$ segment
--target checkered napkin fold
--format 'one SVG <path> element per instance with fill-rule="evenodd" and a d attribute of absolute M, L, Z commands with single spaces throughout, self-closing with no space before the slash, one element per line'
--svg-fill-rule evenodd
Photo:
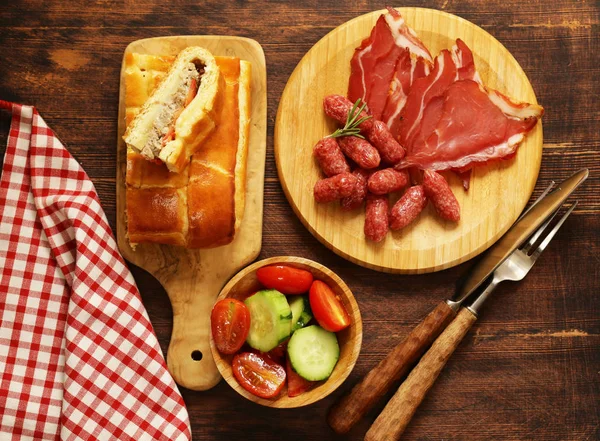
<path fill-rule="evenodd" d="M 13 113 L 0 187 L 0 439 L 63 440 L 191 440 L 188 416 L 182 397 L 168 371 L 157 340 L 133 278 L 119 252 L 92 182 L 85 172 L 64 147 L 34 108 L 0 100 L 0 108 Z"/>

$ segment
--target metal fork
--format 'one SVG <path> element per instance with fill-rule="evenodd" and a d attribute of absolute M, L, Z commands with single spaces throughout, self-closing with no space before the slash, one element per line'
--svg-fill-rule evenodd
<path fill-rule="evenodd" d="M 578 201 L 575 201 L 572 205 L 547 235 L 541 243 L 535 249 L 534 246 L 539 240 L 546 229 L 551 223 L 560 209 L 555 211 L 538 229 L 521 247 L 516 249 L 494 272 L 491 280 L 489 284 L 475 300 L 467 308 L 477 316 L 482 305 L 499 283 L 506 281 L 521 281 L 528 273 L 547 246 L 577 205 Z"/>
<path fill-rule="evenodd" d="M 552 216 L 541 225 L 522 246 L 514 250 L 508 258 L 494 271 L 488 284 L 469 306 L 462 307 L 456 317 L 439 336 L 388 403 L 366 434 L 365 441 L 398 440 L 408 425 L 412 417 L 444 367 L 450 357 L 474 323 L 477 319 L 482 305 L 499 283 L 506 280 L 517 281 L 521 280 L 526 276 L 542 253 L 577 205 L 576 201 L 548 233 L 537 247 L 535 246 L 542 236 L 562 206 L 554 212 Z M 534 204 L 538 202 L 548 192 L 546 191 Z"/>

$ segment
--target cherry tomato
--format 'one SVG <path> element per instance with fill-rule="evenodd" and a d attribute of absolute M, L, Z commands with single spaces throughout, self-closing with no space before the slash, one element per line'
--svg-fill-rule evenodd
<path fill-rule="evenodd" d="M 312 284 L 309 294 L 309 300 L 311 309 L 315 318 L 321 327 L 331 332 L 337 332 L 349 326 L 350 324 L 350 318 L 341 301 L 337 298 L 335 294 L 327 284 L 316 279 Z"/>
<path fill-rule="evenodd" d="M 285 383 L 286 377 L 286 370 L 267 356 L 250 352 L 244 352 L 234 356 L 232 364 L 232 369 L 235 377 L 240 385 L 249 392 L 261 398 L 272 398 L 278 395 L 281 391 Z"/>
<path fill-rule="evenodd" d="M 224 354 L 233 354 L 241 348 L 247 338 L 250 327 L 250 314 L 248 309 L 245 304 L 236 299 L 226 298 L 216 303 L 211 314 L 211 326 L 213 338 L 218 351 Z"/>
<path fill-rule="evenodd" d="M 284 294 L 301 294 L 308 291 L 313 280 L 312 274 L 308 271 L 284 265 L 265 266 L 257 270 L 257 277 L 260 283 L 264 285 L 266 288 L 275 289 Z"/>
<path fill-rule="evenodd" d="M 294 397 L 300 395 L 305 392 L 309 390 L 315 383 L 305 379 L 296 373 L 293 369 L 290 362 L 288 357 L 286 364 L 287 380 L 288 385 L 287 387 L 288 397 Z"/>

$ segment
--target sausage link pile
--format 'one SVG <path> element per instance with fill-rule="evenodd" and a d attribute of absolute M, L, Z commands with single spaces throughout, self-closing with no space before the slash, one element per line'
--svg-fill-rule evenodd
<path fill-rule="evenodd" d="M 351 210 L 360 208 L 366 200 L 364 232 L 369 241 L 380 242 L 385 238 L 389 229 L 400 230 L 414 221 L 430 200 L 440 218 L 457 223 L 460 218 L 460 207 L 445 178 L 434 170 L 425 170 L 422 174 L 422 185 L 410 186 L 393 206 L 389 208 L 389 194 L 400 191 L 410 185 L 412 180 L 421 175 L 419 171 L 396 170 L 392 167 L 404 157 L 406 151 L 396 140 L 383 122 L 371 119 L 367 119 L 358 126 L 365 139 L 355 136 L 344 136 L 337 138 L 326 137 L 315 145 L 313 153 L 321 169 L 326 176 L 315 184 L 314 195 L 316 202 L 325 203 L 339 200 L 343 210 Z M 324 100 L 324 112 L 341 124 L 345 124 L 354 104 L 341 95 L 329 95 Z M 366 117 L 364 110 L 359 117 Z"/>

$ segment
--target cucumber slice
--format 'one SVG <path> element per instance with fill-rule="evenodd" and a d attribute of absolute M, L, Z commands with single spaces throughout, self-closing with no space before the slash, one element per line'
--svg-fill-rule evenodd
<path fill-rule="evenodd" d="M 338 361 L 340 352 L 339 346 L 336 335 L 316 325 L 313 325 L 296 330 L 291 337 L 287 347 L 289 359 L 294 370 L 301 376 L 310 381 L 317 381 L 326 380 L 330 376 Z"/>
<path fill-rule="evenodd" d="M 276 290 L 262 290 L 247 298 L 244 302 L 248 308 L 250 313 L 250 329 L 246 341 L 253 348 L 263 352 L 267 352 L 273 349 L 281 342 L 288 338 L 291 332 L 292 317 L 292 313 L 286 298 L 283 294 Z"/>
<path fill-rule="evenodd" d="M 294 296 L 289 301 L 289 305 L 292 312 L 292 326 L 291 333 L 305 326 L 312 319 L 312 315 L 309 302 L 308 297 L 304 296 Z"/>

